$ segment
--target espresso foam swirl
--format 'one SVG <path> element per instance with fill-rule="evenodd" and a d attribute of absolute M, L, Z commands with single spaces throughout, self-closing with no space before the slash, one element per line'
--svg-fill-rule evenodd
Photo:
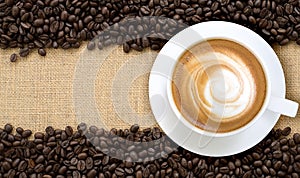
<path fill-rule="evenodd" d="M 254 88 L 254 80 L 249 71 L 246 70 L 242 63 L 238 63 L 236 59 L 234 60 L 230 57 L 220 53 L 211 52 L 203 54 L 196 59 L 190 60 L 191 62 L 187 66 L 193 70 L 190 70 L 190 78 L 186 82 L 186 87 L 190 89 L 189 96 L 185 96 L 190 98 L 195 108 L 202 108 L 206 116 L 212 119 L 224 119 L 236 116 L 242 113 L 252 101 Z"/>
<path fill-rule="evenodd" d="M 226 132 L 234 130 L 243 126 L 250 122 L 258 113 L 264 102 L 267 87 L 266 80 L 263 69 L 256 57 L 247 49 L 236 42 L 222 39 L 212 39 L 207 41 L 197 44 L 185 52 L 180 58 L 174 70 L 172 82 L 172 90 L 173 98 L 178 109 L 184 118 L 197 127 L 209 131 Z"/>

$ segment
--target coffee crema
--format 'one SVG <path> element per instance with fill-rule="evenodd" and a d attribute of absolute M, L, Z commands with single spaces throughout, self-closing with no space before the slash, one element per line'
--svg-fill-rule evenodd
<path fill-rule="evenodd" d="M 265 75 L 262 67 L 254 54 L 241 45 L 233 41 L 222 39 L 212 39 L 197 44 L 185 52 L 180 58 L 174 70 L 172 81 L 172 90 L 173 98 L 178 109 L 185 119 L 197 127 L 203 130 L 222 133 L 232 131 L 242 127 L 251 121 L 257 114 L 260 110 L 264 102 L 267 88 Z"/>

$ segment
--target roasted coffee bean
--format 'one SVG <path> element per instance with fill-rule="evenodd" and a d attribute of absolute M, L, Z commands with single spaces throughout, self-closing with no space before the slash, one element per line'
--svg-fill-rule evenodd
<path fill-rule="evenodd" d="M 26 57 L 29 53 L 29 49 L 28 48 L 24 48 L 20 50 L 19 55 L 22 57 Z"/>
<path fill-rule="evenodd" d="M 17 60 L 17 55 L 15 53 L 10 56 L 10 61 L 12 62 L 16 62 Z"/>
<path fill-rule="evenodd" d="M 12 33 L 18 33 L 18 29 L 19 30 L 17 26 L 13 24 L 11 26 L 10 24 L 9 31 Z"/>
<path fill-rule="evenodd" d="M 94 162 L 92 158 L 90 157 L 89 156 L 86 160 L 86 168 L 88 169 L 92 169 L 94 165 Z"/>
<path fill-rule="evenodd" d="M 95 42 L 94 41 L 90 41 L 87 46 L 87 49 L 90 50 L 96 49 L 95 48 Z"/>
<path fill-rule="evenodd" d="M 78 159 L 79 159 L 83 160 L 87 158 L 88 154 L 87 156 L 87 153 L 81 153 L 78 155 Z"/>
<path fill-rule="evenodd" d="M 38 163 L 43 163 L 45 159 L 43 155 L 41 155 L 37 157 L 35 161 L 35 163 L 40 164 Z"/>
<path fill-rule="evenodd" d="M 296 43 L 299 45 L 300 45 L 300 39 L 297 39 Z"/>
<path fill-rule="evenodd" d="M 40 18 L 41 19 L 36 19 L 33 23 L 34 26 L 38 27 L 43 25 L 44 23 L 44 19 Z"/>
<path fill-rule="evenodd" d="M 10 124 L 6 124 L 4 127 L 4 129 L 8 134 L 12 132 L 13 128 L 14 127 Z"/>
<path fill-rule="evenodd" d="M 86 165 L 84 160 L 79 160 L 77 164 L 77 169 L 80 171 L 84 171 L 86 169 Z"/>
<path fill-rule="evenodd" d="M 130 127 L 130 131 L 133 133 L 135 133 L 139 130 L 139 126 L 136 124 Z"/>
<path fill-rule="evenodd" d="M 90 170 L 87 174 L 87 177 L 89 178 L 93 178 L 97 175 L 97 171 L 94 169 Z"/>
<path fill-rule="evenodd" d="M 2 161 L 2 166 L 4 170 L 5 171 L 9 171 L 11 168 L 11 164 L 9 162 L 5 161 L 3 163 Z"/>
<path fill-rule="evenodd" d="M 73 135 L 73 128 L 71 126 L 67 126 L 65 129 L 66 134 L 70 137 Z"/>
<path fill-rule="evenodd" d="M 143 172 L 140 170 L 139 169 L 136 173 L 136 178 L 142 178 L 143 176 Z"/>
<path fill-rule="evenodd" d="M 286 38 L 282 40 L 278 43 L 281 45 L 285 45 L 290 41 L 288 40 L 290 39 Z"/>
<path fill-rule="evenodd" d="M 54 128 L 52 126 L 48 126 L 45 130 L 48 135 L 49 133 L 49 136 L 53 136 L 55 132 Z"/>
<path fill-rule="evenodd" d="M 150 8 L 145 6 L 142 6 L 140 10 L 143 15 L 149 15 L 151 12 Z"/>
<path fill-rule="evenodd" d="M 12 167 L 17 167 L 20 162 L 20 158 L 16 158 L 12 163 Z"/>
<path fill-rule="evenodd" d="M 42 56 L 46 56 L 46 52 L 45 49 L 41 48 L 39 49 L 38 50 L 38 54 Z"/>
<path fill-rule="evenodd" d="M 253 165 L 256 167 L 261 167 L 263 163 L 261 162 L 263 161 L 258 160 L 260 161 L 254 161 Z"/>
<path fill-rule="evenodd" d="M 65 174 L 66 170 L 67 172 L 67 167 L 65 166 L 64 166 L 60 167 L 60 169 L 58 171 L 59 174 Z"/>
<path fill-rule="evenodd" d="M 31 137 L 32 131 L 30 130 L 24 130 L 22 133 L 22 137 L 25 138 L 29 137 L 30 135 Z"/>
<path fill-rule="evenodd" d="M 37 132 L 34 134 L 34 138 L 37 139 L 43 139 L 44 138 L 44 134 L 40 132 Z"/>
<path fill-rule="evenodd" d="M 124 176 L 125 173 L 124 169 L 120 168 L 116 168 L 115 170 L 115 174 L 118 176 Z"/>
<path fill-rule="evenodd" d="M 68 17 L 68 21 L 71 23 L 74 23 L 76 20 L 76 16 L 75 15 L 71 15 Z"/>
<path fill-rule="evenodd" d="M 19 14 L 19 10 L 20 12 L 19 8 L 19 6 L 18 8 L 15 4 L 12 8 L 12 16 L 17 17 Z"/>
<path fill-rule="evenodd" d="M 44 165 L 43 164 L 39 164 L 34 167 L 34 171 L 37 173 L 40 173 L 44 171 Z"/>
<path fill-rule="evenodd" d="M 300 163 L 298 162 L 294 163 L 293 166 L 294 170 L 298 173 L 300 173 Z"/>
<path fill-rule="evenodd" d="M 295 133 L 293 136 L 293 139 L 296 144 L 299 144 L 300 142 L 300 134 L 299 133 Z"/>
<path fill-rule="evenodd" d="M 151 47 L 152 50 L 159 50 L 160 48 L 161 47 L 157 44 L 152 44 Z"/>
<path fill-rule="evenodd" d="M 123 46 L 123 50 L 126 54 L 127 53 L 130 51 L 130 45 L 128 43 L 124 43 Z"/>

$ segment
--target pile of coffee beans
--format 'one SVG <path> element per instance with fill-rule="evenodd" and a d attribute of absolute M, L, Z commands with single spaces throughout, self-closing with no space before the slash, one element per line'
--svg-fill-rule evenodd
<path fill-rule="evenodd" d="M 231 21 L 248 27 L 260 34 L 270 43 L 276 42 L 283 46 L 290 41 L 295 41 L 300 45 L 299 31 L 300 33 L 300 2 L 297 0 L 227 0 L 100 0 L 89 0 L 85 1 L 75 0 L 0 0 L 0 48 L 21 48 L 19 56 L 23 57 L 27 56 L 32 49 L 37 48 L 40 55 L 45 57 L 46 53 L 45 48 L 56 48 L 60 47 L 64 49 L 73 48 L 78 48 L 82 41 L 88 41 L 99 35 L 103 30 L 121 21 L 122 19 L 130 17 L 152 17 L 156 16 L 170 18 L 177 22 L 192 25 L 201 22 L 215 20 Z M 167 31 L 171 28 L 175 28 L 179 31 L 181 27 L 172 26 L 172 24 L 165 24 L 155 21 L 141 25 L 130 25 L 126 28 L 120 25 L 114 32 L 104 36 L 97 46 L 101 49 L 106 45 L 113 43 L 123 43 L 124 51 L 127 52 L 132 48 L 139 51 L 148 46 L 155 50 L 159 49 L 173 33 L 169 35 L 157 35 L 153 38 L 146 36 L 137 35 L 149 28 L 155 29 L 156 34 Z M 16 61 L 17 57 L 14 53 L 11 58 L 11 61 Z M 88 47 L 92 48 L 96 45 L 91 43 Z M 127 35 L 130 39 L 120 39 Z"/>
<path fill-rule="evenodd" d="M 291 133 L 291 128 L 273 130 L 266 138 L 253 148 L 245 152 L 232 156 L 216 158 L 197 155 L 177 146 L 158 128 L 150 128 L 140 129 L 138 125 L 134 125 L 127 129 L 115 129 L 107 130 L 93 126 L 89 127 L 83 123 L 78 126 L 76 130 L 69 126 L 62 130 L 48 126 L 44 132 L 38 132 L 33 134 L 31 130 L 27 130 L 20 127 L 14 129 L 12 125 L 6 124 L 0 131 L 0 177 L 39 177 L 43 178 L 58 177 L 85 177 L 92 178 L 97 177 L 101 178 L 120 177 L 168 177 L 172 178 L 181 177 L 203 177 L 207 178 L 212 177 L 241 177 L 245 178 L 256 177 L 283 177 L 298 178 L 300 173 L 300 133 L 295 133 L 291 138 L 287 136 Z M 127 147 L 123 147 L 125 142 L 132 143 L 133 140 L 135 142 Z M 147 149 L 141 149 L 142 145 Z"/>

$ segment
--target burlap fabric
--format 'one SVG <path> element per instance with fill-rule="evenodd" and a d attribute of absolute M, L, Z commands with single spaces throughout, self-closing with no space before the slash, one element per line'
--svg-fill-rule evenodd
<path fill-rule="evenodd" d="M 0 50 L 0 126 L 2 127 L 5 123 L 9 123 L 36 131 L 43 131 L 46 126 L 50 125 L 56 128 L 63 128 L 68 125 L 75 126 L 82 121 L 91 119 L 95 119 L 93 115 L 77 119 L 81 113 L 76 111 L 84 108 L 85 104 L 78 108 L 77 102 L 81 100 L 84 103 L 91 103 L 96 106 L 97 112 L 101 114 L 101 122 L 105 124 L 108 128 L 127 128 L 130 124 L 137 123 L 141 124 L 143 127 L 156 125 L 155 119 L 151 113 L 148 96 L 148 80 L 150 69 L 158 52 L 147 50 L 142 53 L 133 51 L 128 54 L 123 53 L 121 46 L 114 50 L 102 63 L 97 70 L 97 74 L 94 83 L 94 88 L 93 101 L 83 101 L 89 97 L 82 96 L 78 98 L 74 94 L 74 87 L 81 88 L 78 83 L 74 86 L 74 78 L 79 67 L 78 63 L 86 56 L 81 55 L 86 52 L 85 45 L 78 49 L 65 50 L 59 49 L 48 49 L 46 58 L 39 56 L 37 52 L 33 52 L 27 57 L 19 60 L 15 64 L 9 61 L 10 54 L 18 51 L 14 49 L 4 50 Z M 282 47 L 278 46 L 273 46 L 283 66 L 286 78 L 287 98 L 300 102 L 300 91 L 299 87 L 300 83 L 300 47 L 295 44 L 291 44 Z M 300 118 L 298 113 L 296 118 L 281 117 L 276 126 L 278 128 L 283 128 L 290 125 L 294 132 L 300 132 Z M 121 82 L 127 82 L 128 76 L 132 79 L 129 88 Z M 89 76 L 89 64 L 81 75 Z M 125 104 L 129 106 L 128 110 L 120 105 L 126 98 Z M 105 52 L 98 52 L 90 56 L 101 55 Z M 90 61 L 97 63 L 97 60 L 91 61 L 87 60 L 88 65 Z M 126 96 L 121 101 L 119 96 Z M 83 87 L 81 93 L 86 93 Z M 137 74 L 137 77 L 131 77 Z"/>

